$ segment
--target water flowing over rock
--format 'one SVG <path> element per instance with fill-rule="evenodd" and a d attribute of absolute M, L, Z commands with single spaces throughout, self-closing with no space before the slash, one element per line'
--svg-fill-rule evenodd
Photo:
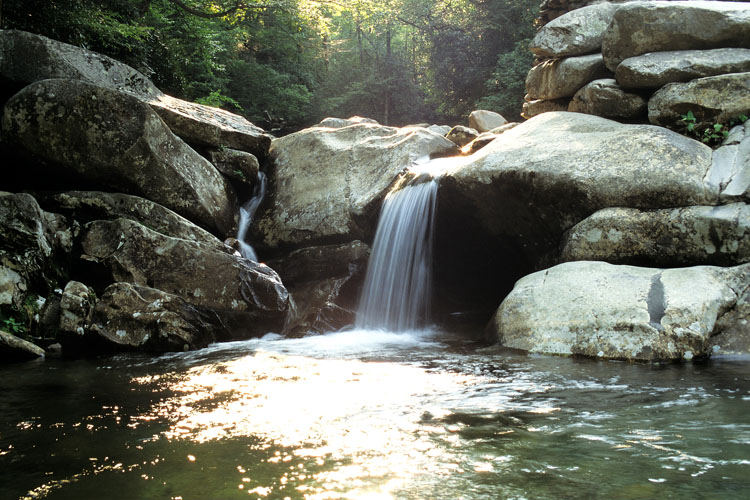
<path fill-rule="evenodd" d="M 237 205 L 232 189 L 211 164 L 174 135 L 150 108 L 131 95 L 73 80 L 44 80 L 26 87 L 6 104 L 2 118 L 3 140 L 22 148 L 30 154 L 55 166 L 47 171 L 64 186 L 70 182 L 66 177 L 76 176 L 86 182 L 150 199 L 220 234 L 225 234 L 233 228 Z M 28 185 L 34 186 L 40 171 L 26 168 L 22 174 Z"/>
<path fill-rule="evenodd" d="M 721 49 L 672 51 L 649 53 L 626 59 L 618 66 L 615 75 L 617 81 L 623 88 L 660 88 L 668 83 L 679 82 L 687 82 L 694 79 L 731 73 L 740 73 L 750 71 L 750 49 L 736 48 L 719 48 Z"/>
<path fill-rule="evenodd" d="M 266 192 L 266 175 L 262 172 L 258 171 L 256 181 L 250 199 L 240 207 L 240 219 L 238 225 L 238 230 L 236 240 L 239 247 L 239 252 L 243 257 L 257 262 L 258 258 L 254 249 L 247 241 L 247 235 L 258 207 L 264 199 Z"/>
<path fill-rule="evenodd" d="M 536 35 L 530 45 L 530 50 L 539 57 L 557 57 L 581 55 L 594 52 L 601 48 L 603 36 L 618 7 L 611 3 L 605 2 L 588 6 L 566 13 L 543 26 Z"/>
<path fill-rule="evenodd" d="M 602 41 L 602 50 L 607 67 L 613 72 L 624 59 L 647 53 L 678 50 L 709 49 L 725 47 L 750 48 L 750 3 L 738 2 L 674 1 L 676 2 L 637 2 L 627 3 L 619 7 L 615 13 Z"/>
<path fill-rule="evenodd" d="M 653 95 L 649 101 L 648 106 L 649 122 L 664 126 L 677 124 L 683 114 L 691 110 L 699 122 L 714 123 L 723 123 L 750 110 L 750 72 L 700 78 L 686 83 L 671 83 L 664 86 Z"/>
<path fill-rule="evenodd" d="M 296 248 L 368 239 L 374 231 L 380 202 L 399 173 L 419 158 L 434 155 L 444 155 L 457 152 L 453 143 L 439 135 L 422 128 L 407 128 L 399 129 L 371 124 L 358 124 L 337 129 L 314 127 L 275 140 L 270 148 L 275 165 L 269 176 L 269 183 L 274 192 L 267 207 L 260 212 L 253 228 L 253 242 L 257 245 L 271 248 L 286 247 Z"/>
<path fill-rule="evenodd" d="M 594 80 L 611 77 L 611 73 L 606 69 L 601 53 L 546 61 L 535 66 L 529 71 L 526 81 L 526 90 L 531 98 L 547 100 L 573 96 L 581 87 Z"/>
<path fill-rule="evenodd" d="M 268 267 L 194 242 L 165 236 L 130 220 L 119 219 L 114 221 L 96 221 L 87 225 L 81 243 L 84 259 L 102 266 L 109 282 L 125 282 L 157 289 L 183 298 L 190 304 L 212 310 L 225 322 L 236 339 L 264 334 L 270 331 L 282 332 L 290 307 L 289 295 L 276 273 Z"/>
<path fill-rule="evenodd" d="M 690 359 L 711 355 L 711 335 L 720 334 L 728 325 L 719 324 L 725 314 L 736 309 L 738 298 L 750 278 L 750 264 L 731 268 L 701 267 L 674 269 L 659 269 L 619 266 L 598 262 L 572 262 L 530 275 L 518 281 L 510 295 L 504 300 L 491 324 L 491 331 L 504 346 L 540 353 L 569 355 L 574 354 L 604 358 L 645 361 Z"/>
<path fill-rule="evenodd" d="M 572 228 L 563 241 L 561 255 L 562 261 L 581 260 L 597 260 L 617 264 L 630 264 L 656 266 L 680 266 L 704 264 L 711 265 L 730 266 L 750 262 L 750 207 L 743 202 L 715 207 L 701 206 L 655 210 L 641 210 L 629 208 L 609 208 L 597 212 Z"/>
<path fill-rule="evenodd" d="M 432 290 L 432 269 L 433 231 L 437 191 L 437 180 L 429 178 L 423 181 L 418 178 L 414 184 L 405 186 L 388 194 L 383 204 L 358 311 L 356 326 L 363 329 L 384 329 L 394 331 L 412 330 L 426 324 L 430 319 L 430 306 Z"/>

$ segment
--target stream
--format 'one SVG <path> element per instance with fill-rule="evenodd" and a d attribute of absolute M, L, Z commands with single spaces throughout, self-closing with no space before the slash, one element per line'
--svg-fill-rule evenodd
<path fill-rule="evenodd" d="M 718 359 L 699 364 L 644 364 L 524 355 L 494 347 L 484 347 L 440 331 L 397 333 L 377 331 L 348 331 L 294 340 L 269 335 L 261 339 L 212 345 L 205 350 L 154 357 L 136 354 L 85 360 L 57 359 L 0 367 L 0 498 L 5 499 L 285 499 L 471 499 L 658 498 L 745 499 L 750 489 L 750 365 L 747 359 Z"/>

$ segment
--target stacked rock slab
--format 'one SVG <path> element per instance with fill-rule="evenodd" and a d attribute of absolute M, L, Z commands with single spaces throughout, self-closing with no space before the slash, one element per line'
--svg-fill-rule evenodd
<path fill-rule="evenodd" d="M 566 106 L 570 110 L 631 122 L 647 122 L 671 127 L 678 126 L 682 115 L 691 110 L 700 122 L 725 122 L 748 109 L 747 97 L 750 80 L 747 50 L 750 46 L 750 2 L 658 1 L 620 3 L 598 3 L 565 13 L 544 26 L 532 42 L 531 51 L 544 60 L 532 69 L 527 80 L 527 100 L 523 113 L 527 117 Z M 594 53 L 602 53 L 606 74 L 603 81 L 592 78 L 570 91 L 571 79 L 556 69 L 568 64 L 568 60 Z M 550 86 L 566 86 L 566 95 L 553 96 L 544 90 Z M 644 105 L 648 100 L 648 115 Z"/>

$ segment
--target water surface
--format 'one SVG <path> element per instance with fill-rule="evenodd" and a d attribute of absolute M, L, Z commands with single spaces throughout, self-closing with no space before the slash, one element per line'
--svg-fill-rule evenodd
<path fill-rule="evenodd" d="M 479 346 L 436 332 L 394 333 L 352 331 L 294 340 L 275 337 L 217 345 L 201 351 L 152 358 L 139 355 L 76 361 L 53 360 L 0 368 L 0 498 L 91 499 L 313 499 L 660 498 L 745 499 L 750 489 L 750 360 L 714 360 L 704 364 L 653 365 L 529 356 Z"/>

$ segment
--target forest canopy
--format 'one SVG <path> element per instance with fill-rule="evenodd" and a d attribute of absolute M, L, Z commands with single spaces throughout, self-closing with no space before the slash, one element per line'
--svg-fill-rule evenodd
<path fill-rule="evenodd" d="M 325 116 L 365 115 L 386 124 L 401 125 L 418 122 L 457 123 L 475 108 L 494 110 L 515 121 L 520 113 L 524 90 L 524 79 L 533 59 L 527 47 L 533 34 L 539 0 L 54 0 L 0 0 L 0 26 L 7 29 L 22 29 L 100 52 L 122 61 L 145 73 L 166 93 L 236 112 L 266 128 L 287 131 L 317 122 Z"/>

